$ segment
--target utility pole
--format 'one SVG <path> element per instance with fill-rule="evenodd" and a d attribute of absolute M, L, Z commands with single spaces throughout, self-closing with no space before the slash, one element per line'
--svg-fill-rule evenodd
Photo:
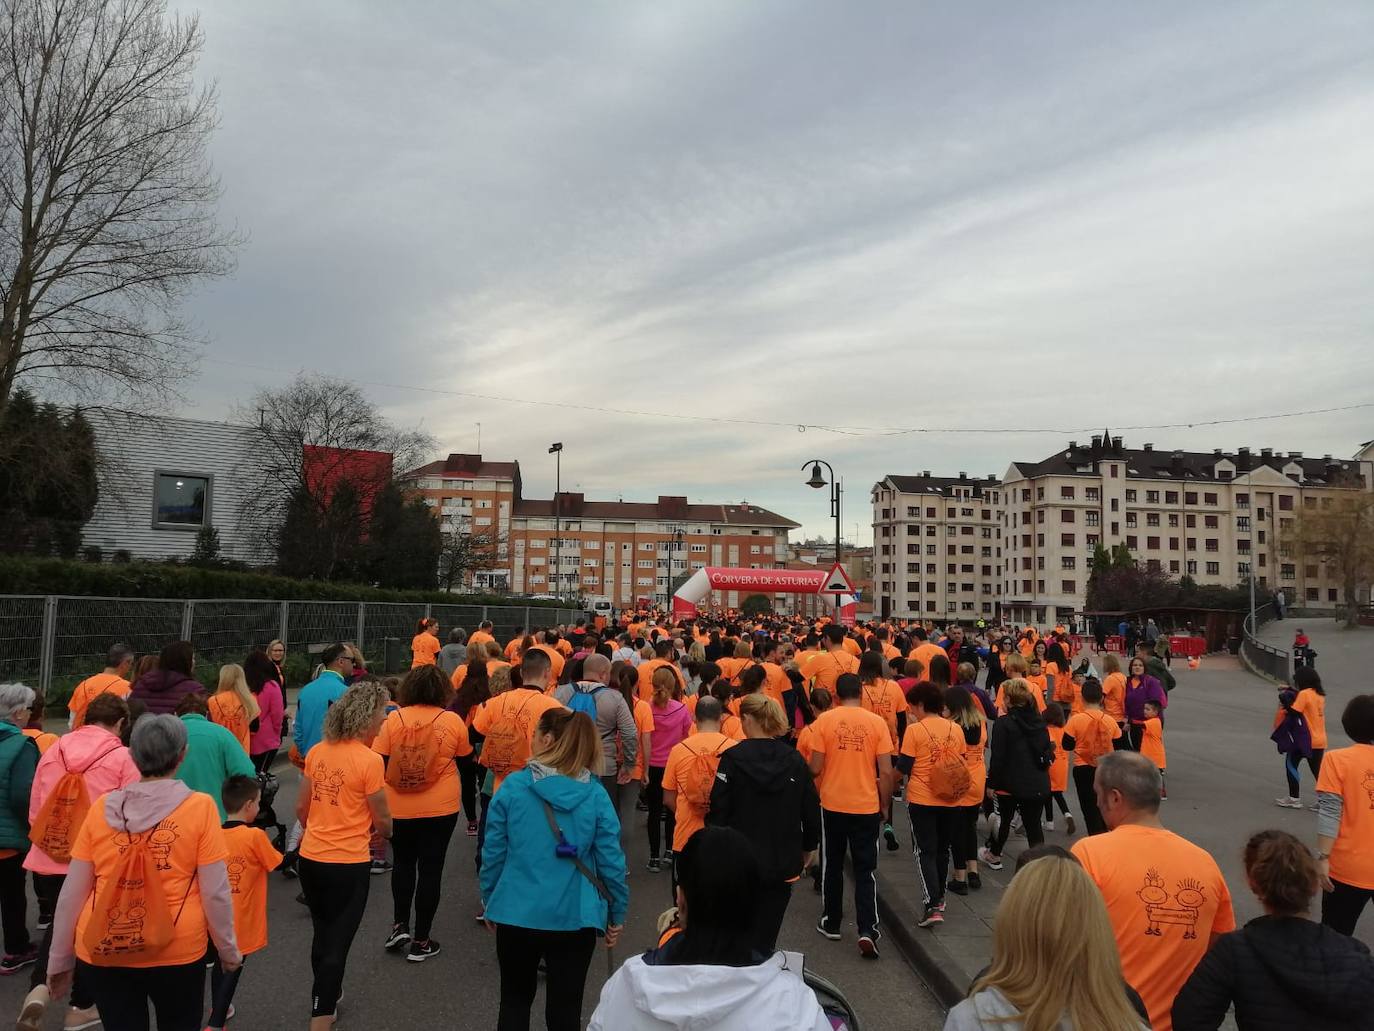
<path fill-rule="evenodd" d="M 556 484 L 554 506 L 555 537 L 554 542 L 554 597 L 561 599 L 561 455 L 563 448 L 563 442 L 555 442 L 547 450 L 556 457 Z"/>

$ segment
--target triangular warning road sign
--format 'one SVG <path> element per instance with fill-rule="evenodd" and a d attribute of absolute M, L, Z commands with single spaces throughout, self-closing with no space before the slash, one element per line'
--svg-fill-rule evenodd
<path fill-rule="evenodd" d="M 843 567 L 837 562 L 828 573 L 825 583 L 821 587 L 818 593 L 849 594 L 854 593 L 854 587 Z"/>

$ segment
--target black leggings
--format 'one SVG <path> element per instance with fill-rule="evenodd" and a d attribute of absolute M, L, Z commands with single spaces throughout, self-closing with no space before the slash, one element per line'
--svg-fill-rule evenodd
<path fill-rule="evenodd" d="M 461 788 L 462 809 L 468 823 L 472 824 L 478 822 L 478 792 L 480 781 L 485 772 L 485 768 L 474 762 L 459 765 L 459 772 Z"/>
<path fill-rule="evenodd" d="M 1046 799 L 1044 809 L 1044 818 L 1048 821 L 1052 821 L 1054 817 L 1053 807 L 1057 805 L 1060 812 L 1066 815 L 1070 813 L 1069 807 L 1062 791 L 1053 791 L 1050 796 Z"/>
<path fill-rule="evenodd" d="M 954 810 L 954 814 L 951 847 L 954 869 L 961 873 L 966 869 L 967 863 L 977 860 L 977 823 L 982 807 L 982 802 L 973 805 L 961 807 Z"/>
<path fill-rule="evenodd" d="M 257 773 L 270 772 L 273 763 L 278 753 L 279 749 L 272 749 L 265 752 L 252 755 L 250 759 Z"/>
<path fill-rule="evenodd" d="M 1307 759 L 1308 766 L 1313 775 L 1315 781 L 1319 776 L 1322 761 L 1324 754 L 1324 749 L 1313 748 L 1309 756 L 1305 757 L 1296 753 L 1285 754 L 1285 772 L 1289 798 L 1300 798 L 1300 780 L 1299 775 L 1300 765 L 1303 758 Z"/>
<path fill-rule="evenodd" d="M 589 928 L 573 931 L 538 930 L 499 924 L 496 931 L 496 946 L 500 975 L 500 1006 L 496 1031 L 529 1031 L 531 1009 L 536 995 L 539 963 L 543 961 L 546 968 L 545 1024 L 548 1031 L 580 1031 L 582 1004 L 586 978 L 596 941 L 596 932 Z"/>
<path fill-rule="evenodd" d="M 1322 897 L 1321 920 L 1323 924 L 1344 935 L 1353 936 L 1357 924 L 1366 904 L 1374 895 L 1374 890 L 1357 887 L 1340 882 L 1332 878 L 1333 892 L 1324 892 Z"/>
<path fill-rule="evenodd" d="M 370 882 L 371 861 L 352 863 L 328 863 L 312 860 L 302 856 L 299 861 L 300 882 L 312 917 L 313 933 L 311 949 L 312 983 L 312 1017 L 333 1015 L 340 995 L 348 953 L 366 908 Z"/>
<path fill-rule="evenodd" d="M 661 831 L 666 832 L 667 843 L 670 849 L 675 829 L 675 811 L 663 807 L 663 789 L 662 784 L 666 768 L 649 766 L 649 782 L 646 794 L 648 809 L 648 836 L 650 860 L 660 858 L 660 839 Z"/>
<path fill-rule="evenodd" d="M 115 1031 L 150 1031 L 149 1003 L 155 1012 L 158 1031 L 198 1031 L 202 1027 L 205 963 L 199 956 L 195 961 L 183 965 L 148 967 L 99 967 L 77 962 L 91 987 L 103 1027 Z"/>
<path fill-rule="evenodd" d="M 39 913 L 51 919 L 65 878 L 65 874 L 40 874 L 35 872 L 33 876 L 34 890 L 37 897 Z M 70 999 L 72 1007 L 85 1009 L 95 1004 L 89 987 L 87 970 L 91 969 L 84 964 L 78 963 L 75 969 Z M 34 965 L 31 978 L 31 988 L 46 983 L 47 969 L 53 935 L 51 922 L 41 942 L 37 961 Z"/>
<path fill-rule="evenodd" d="M 216 949 L 211 942 L 204 961 L 211 969 L 210 1015 L 206 1023 L 207 1028 L 224 1028 L 227 1022 L 234 995 L 244 968 L 243 964 L 231 972 L 226 973 L 219 962 Z M 246 965 L 247 957 L 243 957 Z"/>
<path fill-rule="evenodd" d="M 412 900 L 414 904 L 414 936 L 416 940 L 427 941 L 439 902 L 441 880 L 447 852 L 458 819 L 457 812 L 443 816 L 394 819 L 391 842 L 394 864 L 392 876 L 392 891 L 394 907 L 394 922 L 409 928 Z"/>
<path fill-rule="evenodd" d="M 1106 833 L 1107 827 L 1098 807 L 1094 790 L 1095 766 L 1079 765 L 1073 768 L 1072 773 L 1086 832 L 1090 835 Z"/>
<path fill-rule="evenodd" d="M 1130 723 L 1128 728 L 1129 749 L 1135 751 L 1139 752 L 1142 742 L 1145 727 L 1143 723 Z"/>
<path fill-rule="evenodd" d="M 1041 823 L 1041 813 L 1045 804 L 1046 796 L 1015 798 L 1000 793 L 997 797 L 1000 817 L 998 833 L 991 850 L 994 855 L 1001 856 L 1010 833 L 1014 812 L 1020 812 L 1027 841 L 1027 847 L 1034 847 L 1043 843 L 1044 839 Z"/>
<path fill-rule="evenodd" d="M 5 953 L 15 955 L 24 953 L 32 946 L 32 940 L 27 929 L 27 911 L 26 872 L 22 865 L 24 858 L 23 853 L 18 853 L 0 860 L 0 922 L 3 926 L 3 945 Z"/>

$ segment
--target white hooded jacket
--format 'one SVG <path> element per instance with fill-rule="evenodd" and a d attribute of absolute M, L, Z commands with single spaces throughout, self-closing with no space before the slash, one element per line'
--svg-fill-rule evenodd
<path fill-rule="evenodd" d="M 709 965 L 648 965 L 640 955 L 626 961 L 604 986 L 587 1031 L 831 1031 L 830 1021 L 824 1014 L 813 991 L 802 981 L 800 956 L 778 952 L 760 965 L 745 967 Z"/>

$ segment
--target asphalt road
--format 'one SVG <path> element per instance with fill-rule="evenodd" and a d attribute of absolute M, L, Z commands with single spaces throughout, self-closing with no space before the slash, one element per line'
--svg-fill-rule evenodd
<path fill-rule="evenodd" d="M 418 965 L 384 952 L 381 944 L 390 927 L 390 875 L 372 877 L 368 910 L 351 951 L 338 1027 L 360 1031 L 400 1031 L 423 1027 L 494 1027 L 500 994 L 494 939 L 473 919 L 479 908 L 474 876 L 475 839 L 467 838 L 461 823 L 449 853 L 442 900 L 432 935 L 442 943 L 442 954 Z M 891 946 L 877 962 L 859 959 L 851 923 L 844 942 L 831 943 L 815 933 L 820 900 L 803 880 L 791 904 L 779 947 L 805 953 L 807 965 L 839 986 L 859 1012 L 865 1031 L 906 1031 L 943 1027 L 943 1012 L 925 986 Z M 245 1031 L 305 1028 L 309 1015 L 311 925 L 306 907 L 295 902 L 298 885 L 274 874 L 269 889 L 269 946 L 247 962 L 235 1002 L 237 1013 L 229 1027 Z M 627 830 L 632 902 L 622 945 L 614 953 L 617 962 L 655 944 L 657 916 L 670 904 L 668 873 L 649 874 L 643 812 Z M 29 985 L 25 973 L 0 979 L 0 1026 L 7 1026 Z M 589 973 L 583 1020 L 590 1016 L 608 972 L 604 953 L 598 951 Z M 291 813 L 298 774 L 287 767 L 277 805 L 279 814 Z M 542 993 L 535 1006 L 531 1028 L 544 1028 Z M 53 1012 L 48 1027 L 61 1028 L 61 1017 Z"/>

